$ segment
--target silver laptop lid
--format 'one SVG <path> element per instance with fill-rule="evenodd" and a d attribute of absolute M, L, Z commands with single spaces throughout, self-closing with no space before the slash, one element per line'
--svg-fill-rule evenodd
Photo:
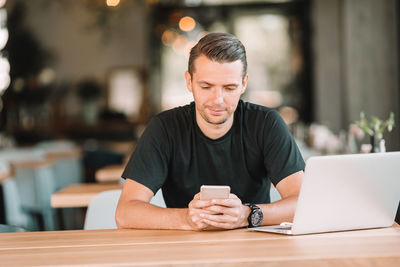
<path fill-rule="evenodd" d="M 400 198 L 400 152 L 389 152 L 387 153 L 359 154 L 312 157 L 307 161 L 304 179 L 298 201 L 291 234 L 300 234 L 358 229 L 392 226 Z"/>

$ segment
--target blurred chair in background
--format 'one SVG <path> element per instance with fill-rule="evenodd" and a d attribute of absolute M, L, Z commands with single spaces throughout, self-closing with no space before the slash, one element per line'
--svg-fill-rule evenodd
<path fill-rule="evenodd" d="M 115 229 L 117 228 L 115 220 L 115 213 L 117 205 L 121 192 L 121 190 L 109 190 L 98 194 L 92 199 L 88 207 L 86 214 L 84 226 L 84 230 L 105 229 Z"/>
<path fill-rule="evenodd" d="M 55 192 L 71 184 L 78 184 L 83 182 L 83 162 L 82 149 L 75 144 L 74 142 L 66 140 L 54 140 L 50 141 L 42 141 L 35 146 L 45 154 L 47 159 L 50 159 L 54 161 L 53 172 L 54 170 Z M 62 229 L 79 229 L 83 220 L 82 210 L 74 209 L 62 209 Z"/>
<path fill-rule="evenodd" d="M 0 233 L 5 233 L 22 232 L 26 232 L 26 228 L 25 230 L 24 228 L 12 225 L 8 225 L 0 224 Z"/>
<path fill-rule="evenodd" d="M 41 149 L 48 159 L 54 160 L 54 166 L 56 185 L 56 189 L 58 190 L 63 188 L 70 184 L 81 183 L 83 179 L 83 167 L 82 150 L 78 147 L 74 143 L 70 141 L 65 140 L 63 141 L 47 141 L 41 142 L 36 145 L 37 148 Z"/>
<path fill-rule="evenodd" d="M 5 206 L 5 212 L 7 224 L 17 225 L 32 230 L 55 230 L 60 229 L 57 217 L 56 212 L 50 205 L 50 199 L 52 194 L 58 190 L 72 183 L 80 183 L 82 180 L 82 154 L 80 149 L 71 142 L 67 141 L 49 141 L 40 143 L 34 147 L 30 148 L 17 148 L 0 151 L 0 159 L 6 164 L 8 164 L 12 174 L 12 178 L 6 179 L 3 183 L 3 191 Z M 65 228 L 72 229 L 77 225 L 76 220 L 76 210 L 63 210 L 65 220 L 64 223 Z"/>
<path fill-rule="evenodd" d="M 30 224 L 29 221 L 29 216 L 23 212 L 21 203 L 17 187 L 16 180 L 12 175 L 10 165 L 2 159 L 0 161 L 0 171 L 3 173 L 8 173 L 7 177 L 4 177 L 2 181 L 2 186 L 4 202 L 5 216 L 5 221 L 7 225 L 12 225 L 17 226 L 26 227 Z"/>
<path fill-rule="evenodd" d="M 56 230 L 56 221 L 54 212 L 50 206 L 50 196 L 54 189 L 54 174 L 52 168 L 52 161 L 46 159 L 45 154 L 41 151 L 37 149 L 28 149 L 16 148 L 0 151 L 0 159 L 8 163 L 10 167 L 13 179 L 9 179 L 6 183 L 3 189 L 4 193 L 6 212 L 6 221 L 12 224 L 26 228 L 30 230 L 39 230 L 42 228 L 48 230 Z M 21 211 L 26 215 L 21 215 Z"/>

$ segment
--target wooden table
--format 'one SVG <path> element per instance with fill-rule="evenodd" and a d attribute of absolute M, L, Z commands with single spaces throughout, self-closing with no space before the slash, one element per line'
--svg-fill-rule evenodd
<path fill-rule="evenodd" d="M 122 189 L 122 184 L 109 184 L 91 183 L 86 184 L 73 184 L 62 189 L 51 196 L 51 206 L 55 208 L 60 208 L 83 207 L 87 207 L 94 196 L 99 193 L 108 190 L 118 189 Z"/>
<path fill-rule="evenodd" d="M 400 228 L 396 226 L 389 228 L 299 236 L 292 237 L 274 234 L 252 232 L 245 229 L 226 231 L 196 232 L 190 231 L 148 230 L 91 230 L 14 233 L 0 234 L 0 265 L 5 266 L 44 266 L 49 265 L 122 266 L 192 265 L 205 266 L 311 266 L 400 266 Z"/>
<path fill-rule="evenodd" d="M 108 165 L 96 171 L 95 176 L 96 181 L 99 182 L 116 182 L 120 181 L 123 170 L 124 172 L 125 165 Z"/>
<path fill-rule="evenodd" d="M 53 150 L 50 149 L 46 150 L 46 158 L 51 159 L 57 160 L 67 158 L 81 158 L 83 154 L 82 149 L 78 147 L 74 147 L 74 148 L 63 149 Z"/>

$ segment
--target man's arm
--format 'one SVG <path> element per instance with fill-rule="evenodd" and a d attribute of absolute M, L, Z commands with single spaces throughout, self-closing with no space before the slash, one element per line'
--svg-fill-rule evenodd
<path fill-rule="evenodd" d="M 280 194 L 282 199 L 276 202 L 268 204 L 257 204 L 262 209 L 264 217 L 261 225 L 270 225 L 279 224 L 283 222 L 292 222 L 293 220 L 301 185 L 303 179 L 304 173 L 303 171 L 299 171 L 281 180 L 276 187 Z M 244 205 L 234 195 L 229 199 L 221 199 L 211 200 L 209 204 L 213 205 L 205 209 L 207 210 L 222 214 L 223 215 L 204 214 L 200 214 L 200 217 L 204 219 L 204 222 L 213 227 L 229 229 L 243 227 L 248 225 L 247 219 L 250 212 L 250 208 Z"/>
<path fill-rule="evenodd" d="M 304 171 L 300 171 L 283 179 L 277 184 L 276 188 L 280 194 L 282 199 L 278 201 L 269 204 L 259 205 L 262 209 L 264 216 L 263 220 L 262 225 L 274 225 L 279 224 L 283 222 L 292 222 L 294 217 L 297 201 L 304 175 Z"/>
<path fill-rule="evenodd" d="M 202 211 L 199 209 L 190 205 L 189 208 L 185 209 L 160 208 L 149 203 L 154 194 L 149 188 L 137 182 L 130 179 L 126 179 L 118 204 L 115 217 L 118 228 L 154 229 L 168 229 L 191 230 L 201 230 L 206 228 L 207 226 L 199 215 Z M 199 200 L 193 200 L 192 202 L 201 201 Z"/>
<path fill-rule="evenodd" d="M 244 227 L 248 225 L 247 218 L 250 213 L 250 208 L 244 205 L 233 193 L 229 199 L 218 199 L 203 201 L 199 200 L 199 194 L 196 195 L 189 205 L 189 209 L 179 209 L 161 208 L 148 203 L 153 196 L 153 192 L 145 186 L 132 180 L 127 179 L 121 194 L 116 213 L 116 220 L 118 228 L 157 229 L 203 230 L 211 227 L 230 229 Z M 268 225 L 279 224 L 282 222 L 291 222 L 293 219 L 299 193 L 304 174 L 302 170 L 281 180 L 276 187 L 280 194 L 282 199 L 274 203 L 257 205 L 263 210 L 264 217 L 262 225 Z"/>

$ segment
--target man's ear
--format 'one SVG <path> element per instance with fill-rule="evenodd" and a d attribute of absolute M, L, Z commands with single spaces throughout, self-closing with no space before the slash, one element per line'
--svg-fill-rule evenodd
<path fill-rule="evenodd" d="M 247 73 L 242 82 L 242 87 L 241 94 L 242 94 L 246 91 L 248 79 L 248 75 Z"/>
<path fill-rule="evenodd" d="M 186 84 L 189 91 L 192 92 L 192 81 L 191 76 L 189 72 L 190 71 L 186 71 L 185 74 Z"/>

